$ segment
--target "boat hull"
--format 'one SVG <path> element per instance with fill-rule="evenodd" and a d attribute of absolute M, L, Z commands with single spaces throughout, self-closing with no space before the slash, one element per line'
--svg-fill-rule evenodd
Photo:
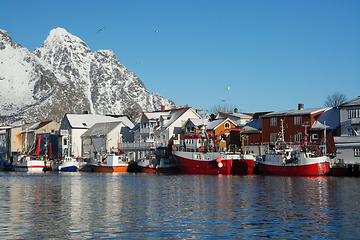
<path fill-rule="evenodd" d="M 215 175 L 220 174 L 224 175 L 237 174 L 252 174 L 253 170 L 253 159 L 241 159 L 239 155 L 228 155 L 217 152 L 208 153 L 196 152 L 195 153 L 178 151 L 174 151 L 173 154 L 180 167 L 182 173 L 187 174 L 202 174 Z M 221 161 L 217 161 L 217 159 L 221 159 Z"/>
<path fill-rule="evenodd" d="M 282 166 L 269 165 L 259 162 L 259 166 L 261 171 L 263 171 L 263 173 L 267 175 L 288 176 L 320 176 L 329 174 L 330 166 L 329 162 L 324 162 L 305 165 Z"/>
<path fill-rule="evenodd" d="M 232 163 L 231 174 L 242 175 L 249 175 L 253 174 L 254 162 L 254 160 L 250 159 L 236 159 L 232 161 Z"/>
<path fill-rule="evenodd" d="M 73 165 L 72 166 L 68 166 L 59 168 L 60 171 L 65 172 L 76 172 L 77 170 L 77 166 Z"/>
<path fill-rule="evenodd" d="M 93 170 L 96 172 L 127 172 L 128 166 L 100 166 L 92 165 Z"/>
<path fill-rule="evenodd" d="M 18 172 L 25 172 L 38 173 L 43 172 L 44 166 L 44 161 L 27 161 L 20 164 L 12 165 L 14 166 L 14 170 Z"/>

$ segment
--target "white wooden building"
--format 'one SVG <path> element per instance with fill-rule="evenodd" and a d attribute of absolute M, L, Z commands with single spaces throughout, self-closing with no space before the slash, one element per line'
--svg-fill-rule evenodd
<path fill-rule="evenodd" d="M 133 123 L 129 119 L 127 116 L 122 116 L 118 117 L 102 115 L 92 114 L 65 114 L 61 121 L 60 125 L 59 136 L 59 150 L 60 156 L 65 156 L 69 154 L 76 157 L 81 157 L 83 152 L 82 147 L 82 141 L 81 136 L 90 128 L 97 123 L 108 123 L 118 121 L 116 122 L 121 122 L 130 129 L 134 127 Z"/>
<path fill-rule="evenodd" d="M 336 153 L 337 159 L 343 159 L 345 164 L 360 164 L 360 96 L 347 102 L 339 106 L 340 112 L 340 137 L 334 137 L 334 141 L 336 149 Z"/>

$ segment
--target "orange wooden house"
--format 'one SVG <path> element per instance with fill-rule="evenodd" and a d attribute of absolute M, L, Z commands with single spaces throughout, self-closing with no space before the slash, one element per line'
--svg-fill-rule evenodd
<path fill-rule="evenodd" d="M 237 127 L 236 123 L 229 118 L 222 118 L 224 119 L 219 119 L 212 121 L 210 121 L 206 119 L 188 119 L 186 123 L 185 123 L 183 127 L 184 131 L 184 136 L 189 135 L 198 135 L 201 130 L 203 125 L 205 125 L 205 129 L 208 134 L 214 137 L 215 137 L 219 134 L 225 131 L 222 136 L 219 136 L 220 146 L 225 148 L 228 147 L 229 142 L 230 138 L 230 132 L 224 130 L 228 129 L 232 129 Z"/>

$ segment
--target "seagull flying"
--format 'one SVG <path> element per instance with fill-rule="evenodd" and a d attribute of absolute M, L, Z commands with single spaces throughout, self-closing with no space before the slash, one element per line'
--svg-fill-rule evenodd
<path fill-rule="evenodd" d="M 97 33 L 103 30 L 105 27 L 102 27 L 104 28 L 99 29 Z"/>
<path fill-rule="evenodd" d="M 230 86 L 229 84 L 226 90 L 230 90 Z"/>
<path fill-rule="evenodd" d="M 159 30 L 155 30 L 155 32 L 159 32 Z"/>

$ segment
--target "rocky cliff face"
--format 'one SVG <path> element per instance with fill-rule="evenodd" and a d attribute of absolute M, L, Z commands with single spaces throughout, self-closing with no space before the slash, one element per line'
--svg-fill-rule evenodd
<path fill-rule="evenodd" d="M 65 29 L 59 28 L 52 30 L 43 44 L 32 53 L 14 42 L 6 31 L 0 29 L 0 85 L 0 124 L 9 124 L 20 120 L 37 121 L 52 119 L 59 119 L 66 113 L 81 113 L 85 110 L 97 114 L 120 114 L 128 107 L 138 108 L 142 111 L 151 111 L 160 110 L 162 105 L 169 109 L 177 107 L 171 100 L 167 99 L 156 93 L 150 94 L 141 80 L 123 66 L 111 50 L 99 50 L 93 53 L 87 45 L 79 38 L 68 33 Z"/>

